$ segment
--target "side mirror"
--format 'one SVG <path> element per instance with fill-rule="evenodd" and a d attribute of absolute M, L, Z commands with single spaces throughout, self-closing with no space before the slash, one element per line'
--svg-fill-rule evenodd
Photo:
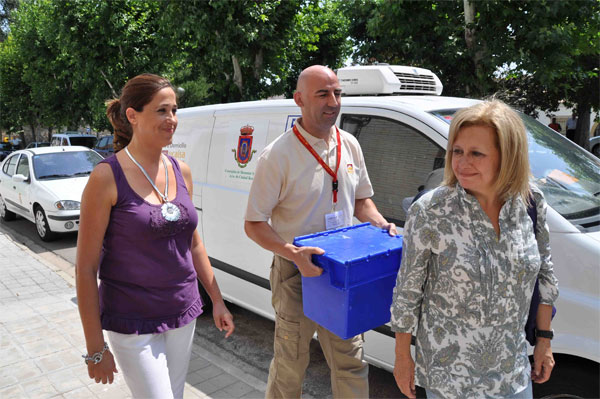
<path fill-rule="evenodd" d="M 12 180 L 15 182 L 28 182 L 29 180 L 29 178 L 24 176 L 25 175 L 20 174 L 16 174 L 12 176 Z"/>

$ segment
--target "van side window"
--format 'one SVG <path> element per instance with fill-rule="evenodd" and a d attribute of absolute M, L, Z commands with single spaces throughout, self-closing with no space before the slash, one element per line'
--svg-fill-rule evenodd
<path fill-rule="evenodd" d="M 374 191 L 373 199 L 378 209 L 387 220 L 403 227 L 406 218 L 406 214 L 402 206 L 403 199 L 415 196 L 427 183 L 436 185 L 440 182 L 427 182 L 428 177 L 433 170 L 437 170 L 434 175 L 443 177 L 443 172 L 445 151 L 422 133 L 407 125 L 391 119 L 369 115 L 343 114 L 341 120 L 341 128 L 356 136 L 362 148 L 368 172 Z"/>
<path fill-rule="evenodd" d="M 22 155 L 18 163 L 17 169 L 16 170 L 16 174 L 20 174 L 23 175 L 27 180 L 29 177 L 29 161 L 27 156 L 26 155 Z"/>

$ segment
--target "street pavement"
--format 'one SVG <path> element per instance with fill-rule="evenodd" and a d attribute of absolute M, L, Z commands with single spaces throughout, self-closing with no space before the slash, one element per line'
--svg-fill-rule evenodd
<path fill-rule="evenodd" d="M 77 309 L 73 265 L 50 252 L 32 250 L 15 239 L 0 225 L 0 398 L 130 398 L 131 394 L 121 374 L 117 374 L 114 384 L 96 384 L 87 374 L 87 369 L 81 356 L 85 351 L 84 337 Z M 185 399 L 204 398 L 263 398 L 266 385 L 265 378 L 257 378 L 202 347 L 200 339 L 195 339 L 192 351 L 190 366 L 184 395 Z"/>

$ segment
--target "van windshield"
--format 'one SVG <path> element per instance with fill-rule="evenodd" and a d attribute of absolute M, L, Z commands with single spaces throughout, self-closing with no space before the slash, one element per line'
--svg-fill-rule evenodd
<path fill-rule="evenodd" d="M 549 205 L 567 219 L 584 229 L 596 226 L 600 223 L 600 160 L 562 135 L 542 124 L 530 116 L 519 113 L 524 123 L 528 133 L 528 138 L 530 165 L 534 183 L 542 190 Z M 456 109 L 431 112 L 449 124 Z"/>

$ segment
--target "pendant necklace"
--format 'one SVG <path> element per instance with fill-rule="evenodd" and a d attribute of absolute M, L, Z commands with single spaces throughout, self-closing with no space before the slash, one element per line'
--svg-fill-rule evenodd
<path fill-rule="evenodd" d="M 180 209 L 174 204 L 168 200 L 168 188 L 169 184 L 168 173 L 167 165 L 163 155 L 161 153 L 161 157 L 165 171 L 165 178 L 166 182 L 165 187 L 165 194 L 161 193 L 157 187 L 147 173 L 143 167 L 137 162 L 129 152 L 127 147 L 125 147 L 125 152 L 133 162 L 137 165 L 154 189 L 159 196 L 163 201 L 161 208 L 161 212 L 164 219 L 173 222 L 179 220 L 181 215 Z"/>

